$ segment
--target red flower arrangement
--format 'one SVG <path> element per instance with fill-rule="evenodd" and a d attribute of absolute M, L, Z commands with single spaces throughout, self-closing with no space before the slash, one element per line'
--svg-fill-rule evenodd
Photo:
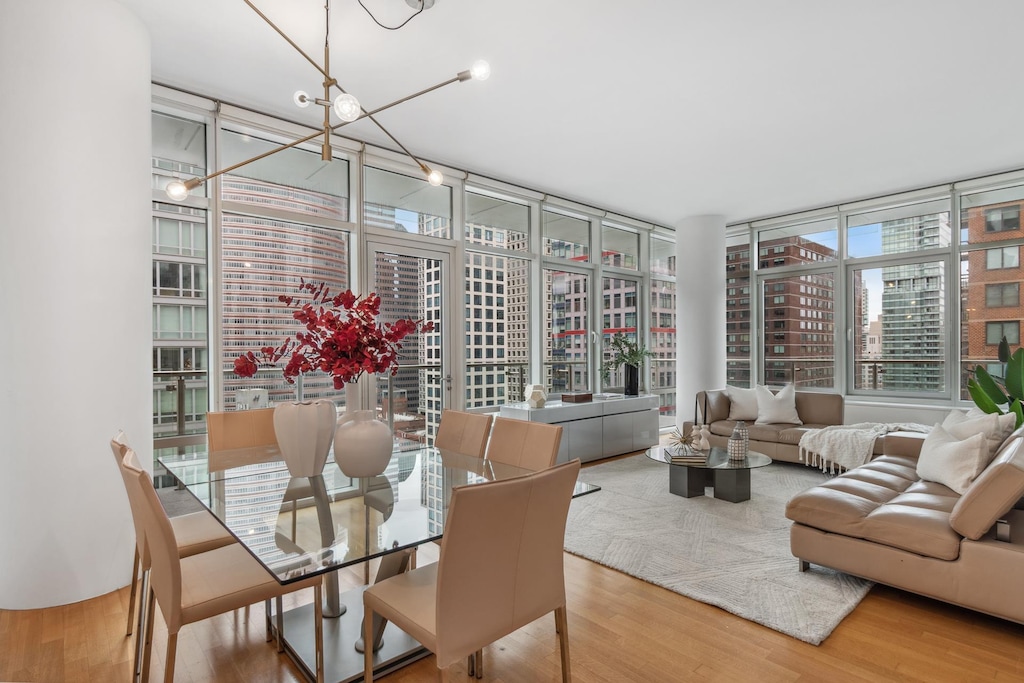
<path fill-rule="evenodd" d="M 287 306 L 294 307 L 293 317 L 305 327 L 277 347 L 263 347 L 258 355 L 251 351 L 242 354 L 234 361 L 234 373 L 241 377 L 253 377 L 260 366 L 275 365 L 286 356 L 290 356 L 282 372 L 288 383 L 294 383 L 294 377 L 315 370 L 323 371 L 333 376 L 335 389 L 340 389 L 347 383 L 354 381 L 364 372 L 397 374 L 399 353 L 404 338 L 415 332 L 428 332 L 434 329 L 433 322 L 424 323 L 420 320 L 400 319 L 392 323 L 377 324 L 381 300 L 374 292 L 359 298 L 349 290 L 332 296 L 325 283 L 308 283 L 301 279 L 299 291 L 308 293 L 309 302 L 301 303 L 303 297 L 280 295 L 279 300 Z"/>

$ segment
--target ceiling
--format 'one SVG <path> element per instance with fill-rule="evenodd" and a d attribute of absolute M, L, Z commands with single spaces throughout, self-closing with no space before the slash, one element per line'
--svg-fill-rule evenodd
<path fill-rule="evenodd" d="M 1020 56 L 1017 32 L 1024 23 L 1024 4 L 1018 0 L 862 0 L 842 3 L 817 0 L 654 0 L 634 2 L 591 0 L 439 0 L 397 31 L 377 27 L 356 0 L 333 0 L 330 40 L 333 76 L 369 110 L 449 78 L 482 57 L 492 65 L 491 79 L 451 85 L 378 115 L 381 121 L 414 154 L 431 161 L 669 227 L 691 214 L 722 213 L 730 223 L 822 206 L 1024 167 L 1024 135 L 1019 134 L 1024 90 L 1016 81 Z M 153 81 L 299 122 L 318 125 L 319 108 L 297 109 L 291 101 L 295 89 L 319 94 L 321 75 L 240 0 L 119 0 L 140 18 L 151 34 Z M 323 59 L 323 0 L 253 0 L 257 6 L 318 62 Z M 413 12 L 404 0 L 362 0 L 383 23 L 399 23 Z M 395 148 L 371 123 L 361 120 L 341 130 L 346 136 Z"/>

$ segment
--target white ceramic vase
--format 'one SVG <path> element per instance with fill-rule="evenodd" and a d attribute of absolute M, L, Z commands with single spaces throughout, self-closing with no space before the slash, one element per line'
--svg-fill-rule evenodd
<path fill-rule="evenodd" d="M 393 435 L 388 425 L 374 418 L 374 412 L 370 410 L 347 411 L 338 422 L 334 437 L 334 448 L 335 460 L 339 468 L 346 476 L 354 478 L 367 478 L 382 474 L 391 460 L 393 449 Z"/>
<path fill-rule="evenodd" d="M 276 438 L 284 461 L 292 477 L 309 477 L 322 474 L 330 450 L 337 418 L 337 411 L 333 402 L 322 399 L 314 402 L 288 402 L 277 405 L 274 410 L 274 426 Z"/>

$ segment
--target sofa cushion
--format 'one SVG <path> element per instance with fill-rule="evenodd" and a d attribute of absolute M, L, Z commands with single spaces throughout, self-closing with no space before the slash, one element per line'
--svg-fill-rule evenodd
<path fill-rule="evenodd" d="M 960 439 L 946 431 L 940 424 L 936 424 L 926 438 L 922 446 L 916 470 L 921 479 L 943 484 L 959 494 L 963 494 L 974 480 L 988 464 L 989 458 L 987 442 L 983 433 L 977 432 L 966 438 Z"/>
<path fill-rule="evenodd" d="M 741 420 L 754 422 L 758 417 L 758 401 L 756 389 L 745 389 L 732 386 L 728 386 L 727 391 L 730 402 L 730 408 L 728 420 L 733 421 L 737 421 Z"/>
<path fill-rule="evenodd" d="M 759 385 L 755 387 L 758 409 L 756 423 L 761 424 L 803 424 L 797 412 L 795 402 L 795 388 L 793 384 L 787 384 L 775 395 L 766 387 Z"/>
<path fill-rule="evenodd" d="M 985 463 L 986 467 L 993 458 L 1003 443 L 1015 429 L 1016 415 L 1012 412 L 1004 415 L 996 414 L 985 414 L 971 416 L 971 413 L 964 413 L 958 410 L 954 410 L 944 419 L 942 426 L 949 434 L 958 439 L 964 439 L 976 433 L 983 433 L 987 443 L 987 457 Z"/>
<path fill-rule="evenodd" d="M 1024 428 L 1020 428 L 1006 441 L 993 461 L 974 481 L 960 499 L 952 511 L 950 523 L 954 530 L 973 541 L 982 537 L 1001 516 L 1011 509 L 1024 494 Z"/>
<path fill-rule="evenodd" d="M 958 558 L 960 537 L 950 526 L 950 514 L 959 497 L 948 488 L 934 483 L 923 483 L 918 480 L 914 461 L 909 458 L 884 456 L 798 494 L 787 503 L 786 516 L 793 521 L 822 530 L 878 543 L 915 553 L 950 560 Z"/>

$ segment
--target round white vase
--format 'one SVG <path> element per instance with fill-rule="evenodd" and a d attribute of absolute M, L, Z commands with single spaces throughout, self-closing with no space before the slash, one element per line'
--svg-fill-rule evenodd
<path fill-rule="evenodd" d="M 354 478 L 364 478 L 376 476 L 383 473 L 391 459 L 393 450 L 393 435 L 388 425 L 374 418 L 374 412 L 370 410 L 347 411 L 338 422 L 334 437 L 334 448 L 335 460 L 341 470 L 346 476 Z"/>
<path fill-rule="evenodd" d="M 294 477 L 309 477 L 322 474 L 331 446 L 337 419 L 337 410 L 333 402 L 322 399 L 314 402 L 288 402 L 277 405 L 274 410 L 273 420 L 276 438 L 281 454 L 290 474 Z"/>

